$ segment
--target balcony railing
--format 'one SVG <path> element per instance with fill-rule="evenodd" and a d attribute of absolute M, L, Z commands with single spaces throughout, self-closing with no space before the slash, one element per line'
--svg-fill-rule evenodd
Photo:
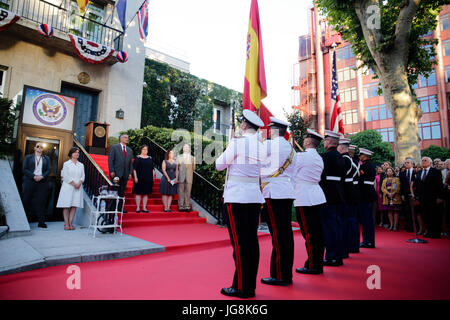
<path fill-rule="evenodd" d="M 80 15 L 77 8 L 69 6 L 73 3 L 69 0 L 52 1 L 61 5 L 42 0 L 0 0 L 0 7 L 16 13 L 23 18 L 41 24 L 47 24 L 56 30 L 66 33 L 70 33 L 84 38 L 113 48 L 118 51 L 123 49 L 123 32 L 108 26 L 106 22 L 102 23 L 94 20 L 84 15 Z"/>

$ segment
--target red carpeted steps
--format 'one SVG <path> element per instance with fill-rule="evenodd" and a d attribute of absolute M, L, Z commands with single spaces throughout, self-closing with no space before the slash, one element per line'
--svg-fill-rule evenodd
<path fill-rule="evenodd" d="M 174 195 L 171 207 L 172 212 L 163 212 L 162 196 L 159 192 L 160 183 L 160 179 L 155 179 L 152 194 L 149 195 L 147 205 L 147 209 L 149 213 L 142 212 L 142 200 L 141 203 L 140 213 L 136 213 L 136 209 L 135 196 L 132 192 L 133 182 L 129 179 L 125 192 L 125 205 L 124 209 L 128 213 L 124 213 L 122 226 L 125 233 L 129 234 L 133 228 L 139 228 L 139 229 L 157 226 L 196 224 L 202 224 L 206 223 L 206 218 L 200 218 L 197 211 L 187 212 L 182 212 L 178 211 L 177 201 L 178 195 Z M 107 176 L 109 176 L 108 161 L 108 157 L 103 155 L 98 155 L 92 154 L 90 155 Z M 154 242 L 158 242 L 156 238 Z"/>

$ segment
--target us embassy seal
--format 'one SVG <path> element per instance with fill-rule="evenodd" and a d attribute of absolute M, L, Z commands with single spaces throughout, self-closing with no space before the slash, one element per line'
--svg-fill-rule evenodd
<path fill-rule="evenodd" d="M 44 94 L 35 99 L 33 103 L 33 113 L 37 120 L 42 123 L 46 125 L 53 126 L 57 125 L 64 121 L 66 117 L 67 113 L 67 108 L 64 102 L 58 95 L 52 94 Z"/>

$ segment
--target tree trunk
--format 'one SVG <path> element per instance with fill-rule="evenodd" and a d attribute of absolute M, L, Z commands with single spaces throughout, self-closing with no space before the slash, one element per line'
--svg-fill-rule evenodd
<path fill-rule="evenodd" d="M 386 73 L 380 78 L 386 105 L 392 113 L 394 136 L 394 143 L 395 161 L 397 166 L 401 166 L 407 157 L 413 158 L 416 164 L 420 162 L 420 143 L 418 133 L 419 110 L 408 83 L 406 72 L 398 69 L 401 68 L 391 69 L 387 66 L 391 71 Z"/>

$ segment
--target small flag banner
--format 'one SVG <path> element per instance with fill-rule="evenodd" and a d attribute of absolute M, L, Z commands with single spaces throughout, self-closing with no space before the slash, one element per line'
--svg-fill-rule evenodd
<path fill-rule="evenodd" d="M 41 24 L 38 29 L 38 32 L 42 35 L 46 37 L 52 37 L 54 33 L 54 31 L 52 27 L 46 24 Z"/>
<path fill-rule="evenodd" d="M 142 40 L 145 40 L 148 34 L 148 0 L 145 0 L 140 8 L 137 13 L 138 17 L 138 24 L 140 35 Z"/>
<path fill-rule="evenodd" d="M 97 64 L 104 63 L 110 56 L 114 54 L 115 50 L 107 46 L 93 42 L 78 36 L 69 33 L 69 37 L 74 48 L 77 54 L 80 58 L 86 62 L 93 64 Z"/>
<path fill-rule="evenodd" d="M 124 63 L 128 61 L 128 57 L 126 52 L 122 51 L 121 51 L 116 54 L 116 56 L 117 60 L 122 63 Z"/>
<path fill-rule="evenodd" d="M 77 0 L 77 2 L 79 9 L 81 13 L 84 13 L 87 5 L 88 5 L 89 1 L 90 0 Z"/>
<path fill-rule="evenodd" d="M 12 12 L 4 9 L 0 8 L 0 31 L 4 31 L 5 30 L 15 23 L 16 21 L 20 19 L 20 16 L 19 16 Z"/>

